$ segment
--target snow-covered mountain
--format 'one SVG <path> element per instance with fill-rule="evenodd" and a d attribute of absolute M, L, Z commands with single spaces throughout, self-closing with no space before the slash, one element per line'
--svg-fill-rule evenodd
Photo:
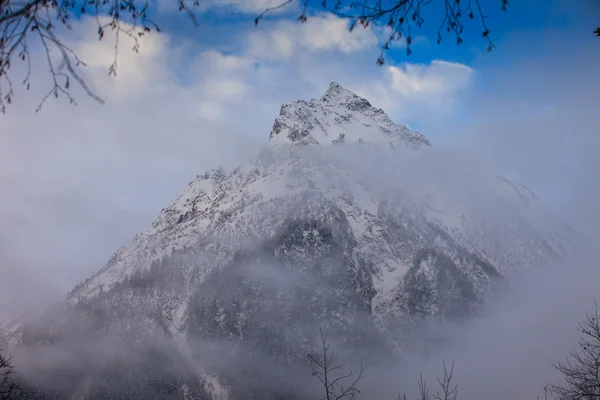
<path fill-rule="evenodd" d="M 366 99 L 362 98 L 333 82 L 319 100 L 314 99 L 308 102 L 302 100 L 284 104 L 281 109 L 280 114 L 276 119 L 270 137 L 270 143 L 282 144 L 326 144 L 359 143 L 365 141 L 393 146 L 410 146 L 416 148 L 423 145 L 430 146 L 429 142 L 425 136 L 417 132 L 413 132 L 404 125 L 399 125 L 392 122 L 383 110 L 374 108 Z"/>
<path fill-rule="evenodd" d="M 291 398 L 300 392 L 282 377 L 274 378 L 273 371 L 303 367 L 306 353 L 316 345 L 315 329 L 326 328 L 346 349 L 389 349 L 401 352 L 416 321 L 422 318 L 460 319 L 473 315 L 498 283 L 521 269 L 550 266 L 569 251 L 571 231 L 554 221 L 532 191 L 512 181 L 475 172 L 468 164 L 454 165 L 421 134 L 392 122 L 384 112 L 334 82 L 320 99 L 283 104 L 264 150 L 250 162 L 228 174 L 220 168 L 196 177 L 160 214 L 151 227 L 115 253 L 103 269 L 73 289 L 62 306 L 21 329 L 21 347 L 70 345 L 92 337 L 115 348 L 125 347 L 146 365 L 159 365 L 149 374 L 160 377 L 158 398 Z M 61 393 L 111 393 L 98 382 L 107 379 L 105 366 L 81 367 Z M 114 386 L 141 385 L 135 395 L 155 393 L 143 384 L 113 373 Z M 149 353 L 148 342 L 158 345 Z"/>

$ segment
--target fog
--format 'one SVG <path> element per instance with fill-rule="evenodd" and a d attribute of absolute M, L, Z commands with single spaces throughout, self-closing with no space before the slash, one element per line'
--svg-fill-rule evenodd
<path fill-rule="evenodd" d="M 578 344 L 577 325 L 598 294 L 595 236 L 575 235 L 575 251 L 559 264 L 520 272 L 509 271 L 508 281 L 477 316 L 463 324 L 428 321 L 426 331 L 413 331 L 407 342 L 412 344 L 393 356 L 382 345 L 384 338 L 376 335 L 369 312 L 349 310 L 341 316 L 323 311 L 345 298 L 338 283 L 351 281 L 348 277 L 333 285 L 310 268 L 297 269 L 294 264 L 282 264 L 265 252 L 260 242 L 246 242 L 242 247 L 259 261 L 237 263 L 221 271 L 217 269 L 194 289 L 199 297 L 188 305 L 188 313 L 203 309 L 214 292 L 225 308 L 229 304 L 258 304 L 258 308 L 246 305 L 259 318 L 251 322 L 260 326 L 285 326 L 310 338 L 305 351 L 318 348 L 319 329 L 331 330 L 329 340 L 337 360 L 356 370 L 363 361 L 366 375 L 358 383 L 362 398 L 394 398 L 400 392 L 416 399 L 417 382 L 421 373 L 428 380 L 431 392 L 436 391 L 436 380 L 443 373 L 442 362 L 455 363 L 454 382 L 459 385 L 459 398 L 505 399 L 543 397 L 543 387 L 560 379 L 552 365 Z M 274 149 L 261 153 L 259 165 L 271 172 L 286 164 L 296 166 L 295 183 L 311 179 L 341 191 L 354 190 L 347 186 L 359 181 L 374 195 L 385 193 L 391 189 L 401 189 L 408 193 L 406 206 L 445 203 L 449 211 L 483 209 L 477 216 L 494 231 L 514 213 L 542 230 L 555 227 L 552 220 L 518 196 L 504 198 L 489 166 L 482 163 L 475 169 L 464 153 L 437 148 L 415 152 L 408 149 L 392 150 L 364 145 L 287 150 Z M 292 387 L 296 393 L 315 394 L 319 387 L 306 365 L 295 362 L 284 368 L 273 358 L 261 352 L 261 334 L 255 337 L 245 332 L 243 347 L 218 336 L 195 339 L 193 332 L 183 353 L 207 376 L 214 374 L 242 381 L 253 375 L 245 389 L 259 391 L 268 388 Z M 78 366 L 98 369 L 122 358 L 128 364 L 146 363 L 142 349 L 124 352 L 122 339 L 106 340 L 93 331 L 63 328 L 67 339 L 55 347 L 19 349 L 16 354 L 24 375 L 47 380 L 43 366 L 52 371 Z M 270 212 L 284 221 L 310 215 L 309 209 L 303 209 L 304 199 L 296 198 L 260 211 L 255 220 L 268 220 Z M 165 261 L 166 268 L 205 268 L 197 253 L 171 255 L 172 262 Z M 122 308 L 133 307 L 135 315 L 145 315 L 143 297 L 157 293 L 151 291 L 134 298 L 126 294 L 116 296 Z M 281 316 L 303 312 L 306 308 L 322 316 L 286 321 Z M 357 348 L 349 347 L 348 340 L 360 334 L 368 338 L 366 344 Z M 306 288 L 318 302 L 310 305 L 292 297 L 305 294 Z M 178 354 L 172 342 L 159 336 L 151 339 L 162 343 L 162 347 Z M 39 323 L 42 331 L 57 323 L 50 313 Z M 170 290 L 172 275 L 169 281 L 154 283 L 160 292 Z M 193 319 L 200 322 L 199 333 L 211 327 L 201 321 L 208 315 L 200 314 Z M 101 329 L 119 335 L 119 325 L 104 327 L 100 316 Z M 215 235 L 209 241 L 229 246 L 232 242 Z M 426 343 L 432 335 L 445 340 L 442 346 Z M 132 337 L 149 334 L 142 328 L 131 328 Z M 271 227 L 266 225 L 251 228 L 254 234 Z M 426 356 L 416 352 L 420 345 L 429 349 Z M 499 238 L 501 242 L 511 243 L 514 238 Z M 339 327 L 351 326 L 350 334 Z M 289 308 L 279 315 L 282 305 Z M 68 323 L 78 327 L 77 319 Z M 94 358 L 93 367 L 86 361 Z"/>
<path fill-rule="evenodd" d="M 443 377 L 443 361 L 448 367 L 455 361 L 453 383 L 458 385 L 458 398 L 499 400 L 509 398 L 534 399 L 538 396 L 544 399 L 544 386 L 561 382 L 561 376 L 552 365 L 564 360 L 569 351 L 577 348 L 581 333 L 577 329 L 577 323 L 584 318 L 586 310 L 590 310 L 598 296 L 598 272 L 595 254 L 587 259 L 579 257 L 577 263 L 549 271 L 537 272 L 513 281 L 508 293 L 503 293 L 489 308 L 486 314 L 462 326 L 454 326 L 446 332 L 451 337 L 451 343 L 448 347 L 435 352 L 428 357 L 408 356 L 394 368 L 368 371 L 363 388 L 375 398 L 393 398 L 396 393 L 406 393 L 409 398 L 418 398 L 417 385 L 420 374 L 427 380 L 431 394 L 439 389 L 437 379 Z"/>
<path fill-rule="evenodd" d="M 581 333 L 578 326 L 600 295 L 600 270 L 598 266 L 598 224 L 600 213 L 592 206 L 598 203 L 598 180 L 593 177 L 600 168 L 597 158 L 594 165 L 589 165 L 599 148 L 592 145 L 586 152 L 580 147 L 581 157 L 587 168 L 577 169 L 578 173 L 572 176 L 575 187 L 581 182 L 587 182 L 585 191 L 565 193 L 565 198 L 548 210 L 559 224 L 567 222 L 576 229 L 573 253 L 556 265 L 547 265 L 543 268 L 509 273 L 507 282 L 486 306 L 483 313 L 463 324 L 447 323 L 436 327 L 447 343 L 425 356 L 407 351 L 389 365 L 388 355 L 373 348 L 373 358 L 385 360 L 385 367 L 369 366 L 359 385 L 363 398 L 396 398 L 398 393 L 417 399 L 417 383 L 421 374 L 428 382 L 431 394 L 439 389 L 437 379 L 443 376 L 443 361 L 448 367 L 455 361 L 453 381 L 459 388 L 459 398 L 473 399 L 544 398 L 544 387 L 561 381 L 561 376 L 552 365 L 564 360 L 569 351 L 577 348 Z M 491 224 L 501 224 L 506 218 L 506 204 L 499 202 L 492 185 L 493 165 L 479 158 L 470 158 L 467 151 L 454 148 L 437 148 L 416 153 L 409 151 L 390 152 L 376 148 L 353 148 L 334 147 L 320 150 L 318 158 L 322 157 L 377 191 L 393 187 L 401 188 L 414 195 L 442 196 L 444 201 L 469 208 L 482 205 Z M 361 360 L 339 348 L 335 356 L 356 368 Z M 552 224 L 526 207 L 521 214 L 537 222 Z M 283 275 L 275 274 L 278 284 L 290 284 Z M 589 124 L 580 133 L 587 136 L 596 127 Z M 580 145 L 582 138 L 574 134 L 570 140 Z M 259 268 L 262 277 L 266 270 Z"/>

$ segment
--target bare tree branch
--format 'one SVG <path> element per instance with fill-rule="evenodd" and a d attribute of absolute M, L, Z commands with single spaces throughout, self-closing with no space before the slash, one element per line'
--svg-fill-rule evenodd
<path fill-rule="evenodd" d="M 432 398 L 436 400 L 457 400 L 458 385 L 452 385 L 452 381 L 454 366 L 454 361 L 449 371 L 447 368 L 445 362 L 443 362 L 444 374 L 442 379 L 438 378 L 438 383 L 441 389 L 441 393 L 437 392 L 432 396 L 430 396 L 427 382 L 421 374 L 417 384 L 418 388 L 419 396 L 416 400 L 431 400 Z M 398 395 L 398 400 L 406 400 L 406 393 L 402 396 Z"/>
<path fill-rule="evenodd" d="M 418 382 L 419 396 L 420 396 L 418 400 L 430 400 L 429 392 L 426 380 L 425 381 L 422 375 L 420 375 L 420 378 Z"/>
<path fill-rule="evenodd" d="M 16 398 L 17 386 L 13 379 L 14 372 L 14 368 L 12 364 L 12 356 L 5 357 L 2 353 L 2 349 L 0 347 L 0 400 L 8 400 Z"/>
<path fill-rule="evenodd" d="M 578 329 L 582 334 L 579 343 L 579 350 L 573 350 L 567 355 L 566 360 L 555 365 L 556 369 L 561 372 L 564 378 L 564 383 L 550 385 L 550 391 L 557 395 L 559 400 L 595 400 L 600 398 L 600 312 L 596 301 L 591 311 L 587 312 L 584 319 L 578 325 Z"/>
<path fill-rule="evenodd" d="M 434 400 L 456 400 L 457 396 L 458 389 L 458 385 L 452 385 L 452 379 L 454 368 L 455 363 L 453 362 L 449 371 L 447 368 L 445 362 L 443 362 L 444 374 L 442 379 L 438 378 L 438 382 L 440 387 L 442 391 L 433 395 Z"/>
<path fill-rule="evenodd" d="M 363 375 L 363 366 L 361 362 L 359 371 L 355 372 L 351 370 L 347 372 L 344 368 L 346 363 L 334 364 L 334 356 L 329 350 L 327 334 L 321 329 L 320 332 L 321 348 L 321 352 L 317 355 L 308 354 L 308 358 L 311 364 L 312 375 L 316 377 L 321 383 L 324 396 L 323 400 L 333 400 L 352 399 L 361 392 L 356 386 Z M 338 376 L 333 372 L 340 371 Z"/>
<path fill-rule="evenodd" d="M 107 29 L 115 33 L 115 46 L 114 59 L 109 68 L 109 75 L 116 75 L 118 54 L 120 43 L 119 38 L 122 33 L 134 41 L 133 51 L 139 52 L 139 38 L 152 31 L 160 31 L 159 27 L 148 17 L 149 1 L 123 0 L 31 0 L 27 1 L 7 0 L 0 0 L 0 112 L 5 113 L 7 105 L 11 105 L 14 95 L 13 81 L 10 76 L 12 64 L 17 61 L 28 63 L 25 76 L 22 82 L 26 89 L 30 90 L 31 64 L 31 55 L 30 50 L 35 43 L 39 44 L 44 53 L 52 84 L 51 87 L 38 106 L 36 111 L 40 110 L 47 99 L 52 96 L 57 98 L 62 94 L 73 104 L 77 104 L 71 93 L 71 80 L 75 81 L 87 95 L 102 104 L 103 100 L 88 86 L 77 68 L 86 65 L 56 32 L 56 23 L 64 26 L 67 30 L 71 29 L 70 21 L 74 17 L 89 15 L 95 16 L 98 39 L 103 40 Z M 185 0 L 179 0 L 179 10 L 190 12 Z M 58 51 L 58 59 L 51 56 L 54 50 Z M 193 5 L 199 5 L 196 0 Z"/>
<path fill-rule="evenodd" d="M 359 25 L 366 28 L 378 23 L 389 28 L 392 32 L 382 46 L 382 51 L 377 61 L 377 65 L 383 65 L 385 61 L 385 52 L 390 49 L 393 42 L 405 40 L 407 55 L 412 55 L 412 45 L 414 40 L 413 29 L 422 27 L 425 21 L 423 15 L 423 9 L 434 4 L 444 11 L 437 33 L 437 44 L 441 43 L 444 31 L 452 34 L 455 38 L 457 44 L 463 43 L 464 19 L 477 19 L 480 25 L 482 37 L 487 41 L 487 50 L 490 51 L 495 47 L 487 23 L 489 16 L 485 14 L 479 0 L 395 0 L 391 1 L 373 0 L 325 0 L 320 2 L 323 9 L 350 21 L 350 31 L 354 30 Z M 262 12 L 255 20 L 256 25 L 269 12 L 277 10 L 290 4 L 293 0 L 287 0 Z M 307 19 L 306 11 L 308 0 L 297 0 L 303 2 L 303 10 L 298 19 L 304 23 Z M 506 11 L 509 0 L 498 0 L 501 10 Z"/>
<path fill-rule="evenodd" d="M 274 11 L 285 7 L 292 3 L 295 0 L 287 0 L 280 4 L 266 9 L 257 16 L 254 21 L 256 26 L 268 13 L 269 13 Z"/>

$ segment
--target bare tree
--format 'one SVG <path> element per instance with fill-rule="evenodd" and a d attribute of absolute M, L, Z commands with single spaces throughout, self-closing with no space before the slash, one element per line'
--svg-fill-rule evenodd
<path fill-rule="evenodd" d="M 308 357 L 311 363 L 312 375 L 318 378 L 322 385 L 323 397 L 324 400 L 331 400 L 352 399 L 361 392 L 356 386 L 363 375 L 363 367 L 361 362 L 360 369 L 356 372 L 345 368 L 346 363 L 336 363 L 334 360 L 334 354 L 329 351 L 329 344 L 327 338 L 327 334 L 320 330 L 321 350 L 320 354 L 316 355 L 309 354 Z"/>
<path fill-rule="evenodd" d="M 14 368 L 12 364 L 12 356 L 5 357 L 2 353 L 2 349 L 0 347 L 0 400 L 9 400 L 17 397 L 16 396 L 17 386 L 13 379 L 14 372 Z"/>
<path fill-rule="evenodd" d="M 418 383 L 419 396 L 417 400 L 429 400 L 433 399 L 438 400 L 457 400 L 458 385 L 453 385 L 452 381 L 454 368 L 454 361 L 448 371 L 445 362 L 443 362 L 444 374 L 442 379 L 438 378 L 438 383 L 442 392 L 437 392 L 431 396 L 429 393 L 427 382 L 421 374 Z M 398 395 L 398 400 L 406 400 L 406 393 L 402 396 Z"/>
<path fill-rule="evenodd" d="M 422 375 L 421 374 L 418 383 L 419 396 L 418 400 L 430 400 L 429 390 L 427 384 Z M 404 400 L 406 400 L 406 395 L 404 395 Z"/>
<path fill-rule="evenodd" d="M 417 400 L 430 400 L 429 391 L 426 380 L 425 381 L 423 377 L 421 374 L 418 383 L 419 396 Z M 398 400 L 407 400 L 407 398 L 406 393 L 402 395 L 398 394 Z"/>
<path fill-rule="evenodd" d="M 566 360 L 555 365 L 555 368 L 562 373 L 565 382 L 549 386 L 552 393 L 558 395 L 558 400 L 596 400 L 600 399 L 600 325 L 598 305 L 596 301 L 591 311 L 587 312 L 584 319 L 578 325 L 578 329 L 582 334 L 579 343 L 579 349 L 573 350 L 567 355 Z"/>
<path fill-rule="evenodd" d="M 452 385 L 452 379 L 454 368 L 454 362 L 453 362 L 449 371 L 447 368 L 445 362 L 443 362 L 444 374 L 442 379 L 438 378 L 438 382 L 440 387 L 442 391 L 437 393 L 433 395 L 433 398 L 437 400 L 456 400 L 457 396 L 458 389 L 458 385 Z"/>

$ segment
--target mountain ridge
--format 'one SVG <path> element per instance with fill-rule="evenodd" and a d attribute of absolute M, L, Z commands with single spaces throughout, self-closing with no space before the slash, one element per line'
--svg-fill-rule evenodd
<path fill-rule="evenodd" d="M 267 144 L 255 159 L 227 174 L 220 168 L 198 176 L 161 212 L 155 222 L 128 245 L 121 247 L 100 271 L 74 288 L 52 318 L 35 324 L 44 334 L 31 334 L 32 328 L 23 327 L 21 345 L 66 343 L 84 332 L 97 336 L 99 331 L 121 346 L 132 340 L 145 355 L 144 340 L 164 339 L 165 354 L 172 354 L 183 375 L 198 377 L 201 388 L 187 378 L 163 383 L 171 390 L 185 387 L 199 398 L 207 394 L 216 398 L 277 398 L 292 389 L 275 389 L 253 374 L 250 360 L 265 358 L 282 368 L 301 367 L 305 353 L 314 348 L 314 327 L 326 327 L 349 351 L 372 346 L 404 352 L 409 346 L 408 338 L 420 319 L 460 319 L 472 316 L 491 294 L 497 283 L 518 270 L 552 265 L 570 250 L 570 233 L 552 219 L 537 198 L 529 189 L 503 178 L 481 177 L 468 165 L 452 170 L 425 136 L 393 122 L 379 108 L 333 82 L 321 98 L 284 104 L 275 122 Z M 269 386 L 268 393 L 254 384 L 252 379 Z M 250 362 L 242 371 L 230 368 Z"/>

